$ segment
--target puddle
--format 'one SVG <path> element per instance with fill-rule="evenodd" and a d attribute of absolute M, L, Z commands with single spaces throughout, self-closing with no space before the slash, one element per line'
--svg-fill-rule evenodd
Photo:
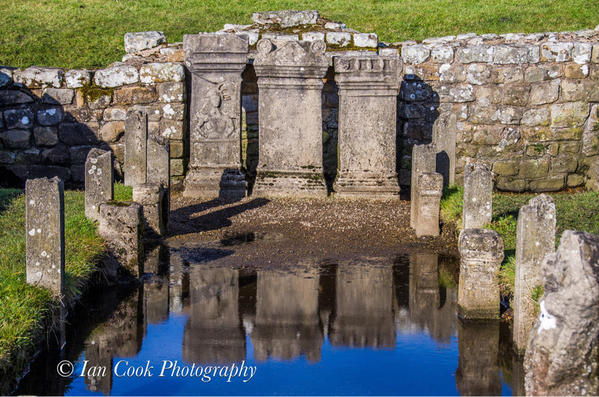
<path fill-rule="evenodd" d="M 385 257 L 310 260 L 300 258 L 290 266 L 262 266 L 244 266 L 243 260 L 230 254 L 236 245 L 261 240 L 264 236 L 254 234 L 227 237 L 216 246 L 189 250 L 157 248 L 148 255 L 145 270 L 151 272 L 140 286 L 128 291 L 109 290 L 91 294 L 67 337 L 67 346 L 64 352 L 43 354 L 34 364 L 18 390 L 20 394 L 113 395 L 279 395 L 399 395 L 512 394 L 513 377 L 520 377 L 513 362 L 505 331 L 499 323 L 473 324 L 459 321 L 456 314 L 457 292 L 447 269 L 453 259 L 426 253 Z M 64 359 L 74 362 L 73 375 L 63 378 L 56 373 L 57 364 Z M 207 382 L 206 371 L 231 371 L 233 362 L 241 374 L 232 377 L 212 375 Z"/>

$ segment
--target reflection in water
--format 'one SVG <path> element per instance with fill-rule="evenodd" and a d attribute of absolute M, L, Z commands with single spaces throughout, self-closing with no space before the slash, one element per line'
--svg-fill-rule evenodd
<path fill-rule="evenodd" d="M 304 355 L 311 361 L 319 361 L 321 356 L 321 347 L 324 338 L 320 324 L 318 309 L 318 296 L 319 276 L 317 270 L 310 270 L 302 274 L 292 274 L 273 271 L 257 271 L 256 318 L 250 335 L 254 349 L 254 357 L 259 361 L 264 361 L 270 358 L 288 360 Z"/>
<path fill-rule="evenodd" d="M 185 326 L 183 341 L 183 360 L 190 363 L 207 364 L 222 364 L 240 361 L 244 359 L 246 350 L 244 333 L 241 327 L 238 306 L 238 299 L 239 287 L 237 270 L 222 268 L 207 268 L 200 266 L 193 266 L 190 272 L 190 316 Z"/>
<path fill-rule="evenodd" d="M 150 263 L 146 262 L 146 277 L 143 284 L 118 304 L 105 321 L 90 332 L 85 343 L 71 358 L 80 370 L 87 359 L 87 367 L 110 368 L 123 358 L 143 363 L 163 348 L 181 362 L 205 365 L 246 362 L 259 366 L 258 374 L 266 375 L 270 364 L 290 377 L 308 370 L 314 382 L 312 393 L 331 394 L 373 393 L 386 394 L 417 393 L 426 384 L 437 385 L 441 376 L 444 385 L 430 391 L 435 394 L 498 394 L 502 392 L 498 363 L 499 327 L 497 323 L 466 323 L 458 321 L 456 313 L 457 294 L 454 288 L 440 286 L 438 255 L 424 253 L 401 256 L 394 262 L 385 257 L 347 261 L 302 262 L 286 271 L 271 268 L 235 269 L 225 265 L 231 255 L 219 255 L 208 264 L 194 252 L 193 257 L 175 249 L 166 253 L 157 250 Z M 88 371 L 87 378 L 72 377 L 69 393 L 78 394 L 89 392 L 124 394 L 198 394 L 199 389 L 154 389 L 151 382 L 140 381 L 134 389 L 123 388 L 126 380 L 114 377 L 109 369 L 104 373 Z M 61 379 L 53 371 L 39 370 L 27 377 L 20 391 L 28 394 L 47 393 L 36 385 L 40 378 L 60 385 Z M 383 367 L 406 376 L 372 374 L 343 380 L 342 376 L 348 365 L 363 369 Z M 264 385 L 251 389 L 211 389 L 211 394 L 269 394 L 271 389 Z M 410 366 L 421 366 L 418 373 L 409 374 Z M 429 367 L 445 371 L 434 375 L 428 373 Z M 356 382 L 368 384 L 367 389 L 358 389 Z M 192 387 L 182 379 L 177 387 Z M 409 387 L 410 377 L 421 377 Z M 225 252 L 208 248 L 206 252 Z M 341 360 L 341 366 L 335 366 L 335 360 Z M 45 366 L 55 368 L 56 362 Z"/>
<path fill-rule="evenodd" d="M 391 266 L 380 266 L 380 260 L 379 265 L 364 263 L 339 263 L 337 271 L 337 282 L 335 311 L 330 326 L 329 338 L 332 344 L 337 346 L 391 348 L 395 346 L 395 330 L 393 306 L 393 271 Z"/>
<path fill-rule="evenodd" d="M 461 395 L 501 395 L 501 384 L 498 363 L 499 339 L 499 321 L 480 322 L 472 321 L 459 321 L 458 330 L 459 358 L 456 374 L 456 384 Z"/>

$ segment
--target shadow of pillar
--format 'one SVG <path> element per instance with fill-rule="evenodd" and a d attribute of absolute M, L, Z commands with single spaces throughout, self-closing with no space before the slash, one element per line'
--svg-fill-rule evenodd
<path fill-rule="evenodd" d="M 499 321 L 480 322 L 458 320 L 458 344 L 459 350 L 458 367 L 456 373 L 456 382 L 457 388 L 461 395 L 501 395 L 501 385 L 498 362 L 499 342 Z"/>

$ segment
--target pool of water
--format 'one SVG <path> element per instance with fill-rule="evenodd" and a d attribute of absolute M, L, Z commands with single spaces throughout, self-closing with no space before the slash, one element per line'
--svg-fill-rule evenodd
<path fill-rule="evenodd" d="M 456 315 L 457 293 L 454 283 L 442 264 L 450 259 L 427 253 L 402 254 L 377 258 L 300 260 L 291 265 L 239 266 L 216 249 L 180 250 L 158 247 L 156 252 L 148 257 L 143 284 L 126 290 L 113 288 L 92 292 L 72 320 L 65 350 L 43 354 L 32 366 L 17 392 L 25 394 L 104 395 L 273 395 L 399 395 L 512 394 L 512 369 L 503 329 L 499 323 L 464 323 Z M 57 375 L 57 365 L 63 359 L 74 363 L 73 373 L 65 378 Z M 232 244 L 221 244 L 223 249 Z"/>

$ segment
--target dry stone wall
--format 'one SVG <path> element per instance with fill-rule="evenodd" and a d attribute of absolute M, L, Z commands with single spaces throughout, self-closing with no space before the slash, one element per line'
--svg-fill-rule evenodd
<path fill-rule="evenodd" d="M 398 178 L 399 185 L 409 186 L 412 146 L 433 142 L 449 158 L 441 159 L 455 168 L 455 182 L 462 184 L 464 165 L 474 159 L 485 164 L 493 171 L 495 188 L 511 191 L 551 191 L 580 186 L 598 186 L 599 152 L 599 31 L 526 34 L 470 34 L 396 43 L 379 42 L 376 34 L 357 32 L 341 23 L 322 18 L 316 11 L 254 13 L 252 25 L 225 25 L 220 32 L 233 33 L 249 41 L 248 63 L 242 74 L 241 93 L 241 164 L 251 192 L 256 175 L 259 155 L 259 91 L 253 63 L 258 39 L 324 41 L 329 65 L 322 90 L 323 172 L 329 191 L 333 188 L 339 166 L 338 124 L 340 119 L 338 86 L 335 80 L 334 57 L 351 55 L 398 57 L 397 140 L 387 143 L 395 147 Z M 182 187 L 189 159 L 188 108 L 192 80 L 182 43 L 167 43 L 162 32 L 139 32 L 125 35 L 126 54 L 120 62 L 98 71 L 30 67 L 24 70 L 0 67 L 0 168 L 7 179 L 57 175 L 69 182 L 82 183 L 85 157 L 92 146 L 114 151 L 116 176 L 122 177 L 124 154 L 124 122 L 127 110 L 142 109 L 148 112 L 149 128 L 170 140 L 171 177 L 174 188 Z M 437 168 L 451 182 L 454 174 Z"/>

